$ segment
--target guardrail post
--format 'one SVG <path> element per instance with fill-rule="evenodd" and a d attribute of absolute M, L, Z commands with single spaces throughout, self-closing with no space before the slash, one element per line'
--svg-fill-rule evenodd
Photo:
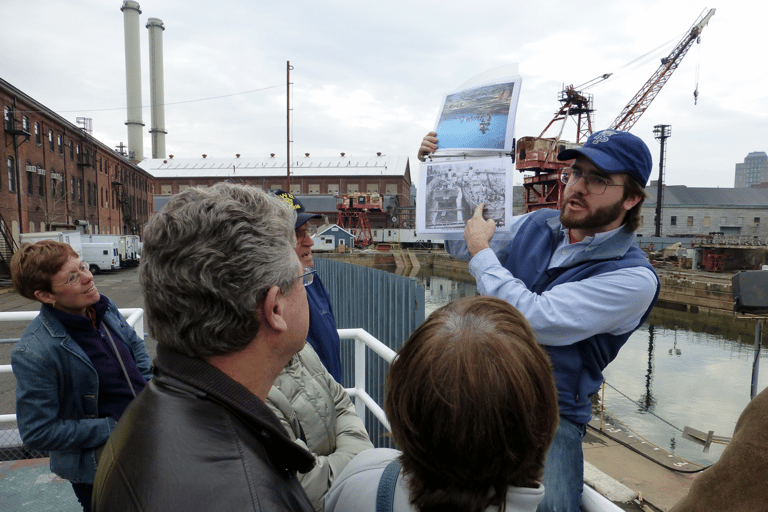
<path fill-rule="evenodd" d="M 137 335 L 142 339 L 145 339 L 144 322 L 144 310 L 139 308 L 134 310 L 126 319 L 127 323 L 132 326 Z"/>
<path fill-rule="evenodd" d="M 358 337 L 354 337 L 354 387 L 359 390 L 365 390 L 366 378 L 366 344 Z M 365 422 L 365 415 L 366 405 L 362 399 L 354 399 L 357 415 Z"/>
<path fill-rule="evenodd" d="M 145 339 L 144 324 L 144 310 L 140 308 L 120 308 L 119 311 L 122 316 L 126 318 L 126 322 L 133 327 L 138 336 L 143 340 Z M 32 321 L 39 315 L 39 311 L 19 311 L 17 312 L 0 312 L 0 323 L 11 321 Z M 0 423 L 11 423 L 16 421 L 16 414 L 0 414 Z M 12 365 L 0 365 L 0 374 L 7 373 L 12 373 Z"/>

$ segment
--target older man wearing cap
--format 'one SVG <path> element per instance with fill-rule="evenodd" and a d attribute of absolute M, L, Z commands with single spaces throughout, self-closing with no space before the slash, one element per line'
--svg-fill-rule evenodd
<path fill-rule="evenodd" d="M 513 218 L 509 239 L 491 241 L 495 228 L 494 221 L 482 218 L 483 205 L 479 206 L 465 227 L 464 242 L 446 242 L 447 249 L 453 256 L 468 259 L 480 293 L 505 299 L 523 313 L 550 357 L 558 393 L 560 420 L 554 441 L 547 456 L 544 478 L 545 497 L 538 511 L 576 511 L 580 508 L 583 479 L 582 439 L 591 416 L 591 396 L 597 392 L 603 379 L 602 372 L 634 331 L 646 320 L 658 296 L 659 279 L 643 252 L 636 246 L 634 231 L 641 225 L 640 210 L 647 194 L 644 188 L 653 166 L 650 151 L 642 140 L 626 132 L 603 130 L 592 135 L 581 148 L 562 151 L 558 160 L 574 160 L 573 164 L 563 170 L 561 179 L 565 183 L 561 211 L 543 209 Z M 425 137 L 419 152 L 419 158 L 437 149 L 436 135 L 432 132 Z"/>
<path fill-rule="evenodd" d="M 307 340 L 313 348 L 328 371 L 337 382 L 341 382 L 340 341 L 334 316 L 331 308 L 329 295 L 318 275 L 315 273 L 313 283 L 306 287 L 310 316 L 310 323 Z M 313 258 L 311 249 L 314 244 L 312 237 L 315 229 L 308 221 L 315 218 L 323 218 L 318 214 L 308 213 L 300 202 L 293 194 L 283 191 L 277 191 L 276 194 L 289 204 L 297 212 L 297 219 L 295 225 L 296 242 L 295 250 L 303 267 L 313 268 Z"/>

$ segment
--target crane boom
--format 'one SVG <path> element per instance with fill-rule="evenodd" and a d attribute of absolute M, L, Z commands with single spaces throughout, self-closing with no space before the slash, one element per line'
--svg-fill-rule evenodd
<path fill-rule="evenodd" d="M 578 90 L 589 87 L 611 75 L 607 73 L 579 87 L 568 86 L 560 94 L 561 108 L 539 137 L 521 137 L 516 144 L 517 153 L 516 167 L 520 172 L 533 171 L 535 175 L 524 177 L 525 201 L 526 212 L 542 208 L 560 209 L 563 185 L 559 178 L 561 170 L 568 162 L 557 161 L 556 155 L 563 150 L 580 146 L 583 138 L 592 134 L 592 95 Z M 609 128 L 629 131 L 663 87 L 715 12 L 712 8 L 697 20 L 691 29 L 668 56 L 663 59 L 660 67 L 627 105 Z M 576 143 L 561 141 L 562 128 L 555 138 L 543 138 L 546 131 L 557 121 L 564 121 L 569 118 L 577 117 L 577 130 Z"/>
<path fill-rule="evenodd" d="M 636 122 L 643 114 L 678 66 L 692 45 L 696 40 L 715 12 L 714 8 L 706 13 L 693 27 L 688 34 L 684 37 L 667 57 L 663 59 L 661 65 L 657 70 L 637 93 L 610 126 L 611 129 L 629 131 Z"/>

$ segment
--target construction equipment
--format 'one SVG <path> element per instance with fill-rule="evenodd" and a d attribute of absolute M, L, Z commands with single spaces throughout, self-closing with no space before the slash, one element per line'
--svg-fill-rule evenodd
<path fill-rule="evenodd" d="M 538 137 L 521 137 L 517 142 L 516 168 L 521 172 L 532 171 L 534 175 L 524 177 L 525 201 L 526 212 L 544 208 L 560 209 L 561 205 L 562 190 L 564 187 L 559 178 L 562 169 L 573 161 L 559 162 L 556 157 L 562 150 L 580 146 L 587 137 L 593 133 L 592 122 L 593 106 L 592 95 L 583 91 L 610 77 L 612 74 L 605 74 L 577 87 L 570 85 L 562 90 L 559 97 L 561 107 L 550 122 Z M 711 9 L 697 20 L 689 31 L 667 57 L 663 58 L 660 66 L 647 82 L 629 102 L 610 126 L 611 129 L 629 131 L 645 111 L 678 66 L 694 42 L 698 42 L 700 33 L 715 13 L 715 9 Z M 573 118 L 577 125 L 576 143 L 561 140 L 564 125 L 569 118 Z M 558 135 L 553 138 L 544 138 L 544 134 L 558 121 L 562 121 Z M 697 90 L 693 96 L 698 97 Z"/>
<path fill-rule="evenodd" d="M 639 118 L 645 111 L 678 66 L 694 42 L 698 41 L 701 32 L 715 13 L 715 9 L 711 9 L 698 21 L 684 38 L 678 44 L 666 58 L 662 59 L 660 66 L 657 70 L 636 94 L 610 126 L 611 129 L 629 131 Z M 695 97 L 699 96 L 696 90 Z"/>
<path fill-rule="evenodd" d="M 383 198 L 378 194 L 349 194 L 337 196 L 337 205 L 338 215 L 336 224 L 340 227 L 355 235 L 355 245 L 366 247 L 374 242 L 368 216 L 368 212 L 374 212 L 381 213 L 385 212 L 383 205 Z"/>

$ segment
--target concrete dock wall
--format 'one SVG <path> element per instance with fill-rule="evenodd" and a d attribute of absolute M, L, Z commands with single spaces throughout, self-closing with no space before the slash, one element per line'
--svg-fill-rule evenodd
<path fill-rule="evenodd" d="M 661 286 L 659 301 L 656 307 L 697 314 L 711 314 L 733 316 L 733 305 L 731 279 L 732 273 L 713 273 L 674 269 L 657 269 L 660 278 Z M 454 259 L 443 251 L 405 251 L 402 255 L 391 252 L 370 252 L 349 253 L 317 253 L 315 257 L 325 257 L 364 266 L 379 268 L 400 265 L 405 267 L 401 272 L 408 276 L 408 260 L 416 257 L 422 269 L 428 269 L 434 275 L 464 281 L 474 282 L 474 278 L 470 275 L 467 262 Z"/>
<path fill-rule="evenodd" d="M 670 272 L 658 271 L 661 283 L 661 289 L 659 303 L 669 309 L 676 309 L 694 313 L 733 315 L 733 307 L 732 286 L 730 280 L 730 275 L 721 277 L 714 277 L 704 274 Z"/>

